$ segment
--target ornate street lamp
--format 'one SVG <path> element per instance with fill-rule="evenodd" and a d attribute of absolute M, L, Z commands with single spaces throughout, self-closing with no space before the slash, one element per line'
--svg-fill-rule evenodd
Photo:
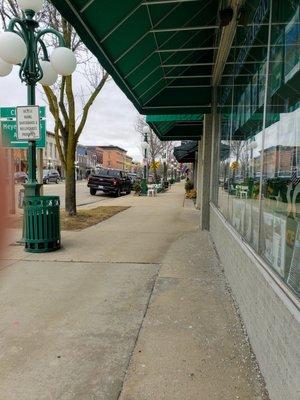
<path fill-rule="evenodd" d="M 164 189 L 167 181 L 167 153 L 165 150 L 162 155 L 163 171 L 163 177 Z"/>
<path fill-rule="evenodd" d="M 174 166 L 172 162 L 171 167 L 171 184 L 175 183 L 174 182 Z"/>
<path fill-rule="evenodd" d="M 22 11 L 22 16 L 19 18 L 13 18 L 9 23 L 7 31 L 0 34 L 0 76 L 8 76 L 13 69 L 13 65 L 20 65 L 20 70 L 19 74 L 21 81 L 27 85 L 27 104 L 32 107 L 36 102 L 35 89 L 38 82 L 45 86 L 50 86 L 54 84 L 58 78 L 58 74 L 66 76 L 70 75 L 76 70 L 76 59 L 74 53 L 69 49 L 65 47 L 65 43 L 61 34 L 55 30 L 50 28 L 39 30 L 39 24 L 34 18 L 35 14 L 41 10 L 43 5 L 43 0 L 18 0 L 19 7 Z M 28 184 L 25 185 L 25 198 L 29 196 L 39 196 L 40 192 L 40 186 L 37 182 L 36 177 L 36 140 L 30 140 L 28 150 Z M 59 46 L 52 53 L 50 58 L 45 44 L 42 38 L 47 34 L 54 35 L 58 40 Z"/>
<path fill-rule="evenodd" d="M 49 86 L 55 83 L 59 74 L 65 76 L 71 75 L 76 70 L 76 58 L 72 51 L 65 47 L 64 39 L 60 33 L 50 28 L 39 30 L 39 24 L 34 18 L 36 13 L 42 9 L 43 0 L 17 0 L 22 13 L 21 17 L 10 19 L 7 31 L 0 34 L 0 76 L 6 76 L 11 72 L 14 65 L 20 65 L 19 77 L 27 86 L 27 106 L 34 106 L 36 102 L 36 85 L 39 81 L 40 85 Z M 25 186 L 23 236 L 26 251 L 37 253 L 59 250 L 61 244 L 59 214 L 59 198 L 55 196 L 40 196 L 40 189 L 42 185 L 37 183 L 36 174 L 36 140 L 30 139 L 28 145 L 28 182 Z M 58 40 L 59 47 L 55 48 L 50 57 L 43 39 L 46 34 L 55 36 Z"/>
<path fill-rule="evenodd" d="M 148 142 L 148 134 L 150 134 L 150 129 L 148 125 L 147 125 L 143 127 L 144 141 L 142 142 L 143 160 L 144 168 L 143 179 L 141 183 L 141 195 L 142 195 L 146 196 L 148 191 L 147 180 L 147 175 L 148 159 L 148 155 L 150 147 L 150 146 Z"/>
<path fill-rule="evenodd" d="M 250 171 L 250 177 L 253 178 L 255 177 L 254 158 L 254 151 L 258 146 L 257 142 L 254 140 L 249 143 L 248 148 L 250 151 L 250 158 L 251 162 Z M 248 156 L 248 151 L 247 153 L 247 158 Z"/>

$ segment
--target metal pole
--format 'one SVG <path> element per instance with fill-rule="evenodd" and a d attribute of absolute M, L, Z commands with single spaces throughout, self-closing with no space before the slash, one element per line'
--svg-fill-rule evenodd
<path fill-rule="evenodd" d="M 261 171 L 259 191 L 259 218 L 258 241 L 258 251 L 260 254 L 263 250 L 263 239 L 262 235 L 263 229 L 263 192 L 262 194 L 263 185 L 264 159 L 265 137 L 267 118 L 267 108 L 269 93 L 269 85 L 270 63 L 271 45 L 272 25 L 273 1 L 274 0 L 270 0 L 269 23 L 268 36 L 267 55 L 266 64 L 265 87 L 264 97 L 263 116 L 262 144 L 261 148 L 260 167 Z"/>
<path fill-rule="evenodd" d="M 32 106 L 36 105 L 36 94 L 35 92 L 36 84 L 34 81 L 36 77 L 36 65 L 34 43 L 34 26 L 30 26 L 28 30 L 28 54 L 29 74 L 30 78 L 27 84 L 27 105 Z M 28 184 L 25 185 L 25 197 L 34 196 L 40 196 L 40 186 L 37 181 L 36 176 L 36 170 L 37 166 L 36 157 L 36 140 L 30 140 L 28 144 Z M 26 15 L 27 18 L 32 19 L 34 14 L 28 12 Z"/>
<path fill-rule="evenodd" d="M 147 179 L 147 167 L 146 163 L 147 157 L 147 151 L 145 148 L 144 159 L 144 178 L 146 182 Z"/>
<path fill-rule="evenodd" d="M 141 195 L 142 195 L 146 196 L 148 192 L 147 179 L 147 148 L 145 148 L 144 153 L 144 166 L 143 179 L 141 185 Z M 148 143 L 148 140 L 147 133 L 145 133 L 144 140 L 144 142 Z"/>
<path fill-rule="evenodd" d="M 28 159 L 29 167 L 28 165 L 29 171 L 29 183 L 34 184 L 32 183 L 37 183 L 36 176 L 36 142 L 35 140 L 31 140 L 30 142 L 29 140 L 28 155 Z M 28 85 L 27 90 L 27 102 L 28 106 L 35 105 L 35 85 Z"/>

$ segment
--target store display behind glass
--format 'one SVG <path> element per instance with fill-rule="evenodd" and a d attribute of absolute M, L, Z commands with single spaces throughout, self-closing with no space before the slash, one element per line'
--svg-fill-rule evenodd
<path fill-rule="evenodd" d="M 231 64 L 227 65 L 222 83 L 219 94 L 221 121 L 221 135 L 218 206 L 226 218 L 243 237 L 296 293 L 300 294 L 300 10 L 299 1 L 273 0 L 272 21 L 270 32 L 268 24 L 270 16 L 269 11 L 265 14 L 263 23 L 242 64 L 240 64 L 241 56 L 241 43 L 247 44 L 247 27 L 239 27 L 236 36 L 229 60 Z M 270 51 L 268 55 L 268 38 L 270 38 Z"/>

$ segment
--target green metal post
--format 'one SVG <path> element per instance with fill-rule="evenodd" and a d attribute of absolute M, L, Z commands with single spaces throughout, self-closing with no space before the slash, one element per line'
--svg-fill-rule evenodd
<path fill-rule="evenodd" d="M 36 140 L 31 140 L 28 144 L 28 183 L 24 185 L 25 189 L 25 197 L 36 196 L 40 196 L 40 189 L 42 185 L 37 183 L 36 174 L 36 170 L 37 166 L 36 159 Z M 36 92 L 35 94 L 36 84 L 32 82 L 36 75 L 35 64 L 36 66 L 34 43 L 34 35 L 35 25 L 30 25 L 28 32 L 28 53 L 29 75 L 33 80 L 27 83 L 27 104 L 30 106 L 34 106 L 36 103 Z M 31 12 L 27 12 L 26 17 L 30 20 L 32 20 L 35 14 Z"/>
<path fill-rule="evenodd" d="M 168 163 L 164 162 L 164 167 L 163 165 L 164 171 L 164 182 L 168 181 L 167 180 L 167 164 Z"/>
<path fill-rule="evenodd" d="M 146 163 L 147 157 L 147 149 L 145 149 L 144 156 L 144 161 L 145 165 L 144 166 L 144 170 L 143 179 L 141 183 L 141 194 L 142 196 L 146 196 L 148 194 L 147 177 L 147 167 Z M 148 143 L 148 140 L 147 133 L 145 133 L 145 137 L 144 141 Z"/>

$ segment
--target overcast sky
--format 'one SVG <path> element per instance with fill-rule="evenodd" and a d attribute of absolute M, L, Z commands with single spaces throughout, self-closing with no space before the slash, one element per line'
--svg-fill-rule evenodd
<path fill-rule="evenodd" d="M 141 160 L 140 136 L 135 132 L 134 127 L 138 113 L 132 104 L 111 79 L 105 86 L 92 107 L 89 116 L 85 129 L 80 139 L 80 143 L 88 145 L 117 145 L 127 150 L 130 155 L 136 160 Z M 14 67 L 14 71 L 9 76 L 4 78 L 0 78 L 0 107 L 26 105 L 26 86 L 20 82 L 18 75 L 18 67 Z M 48 111 L 47 118 L 47 129 L 50 130 L 53 128 L 52 118 Z M 37 92 L 37 101 L 38 105 L 47 105 L 40 94 Z M 82 81 L 81 77 L 75 74 L 74 78 L 76 82 Z"/>

